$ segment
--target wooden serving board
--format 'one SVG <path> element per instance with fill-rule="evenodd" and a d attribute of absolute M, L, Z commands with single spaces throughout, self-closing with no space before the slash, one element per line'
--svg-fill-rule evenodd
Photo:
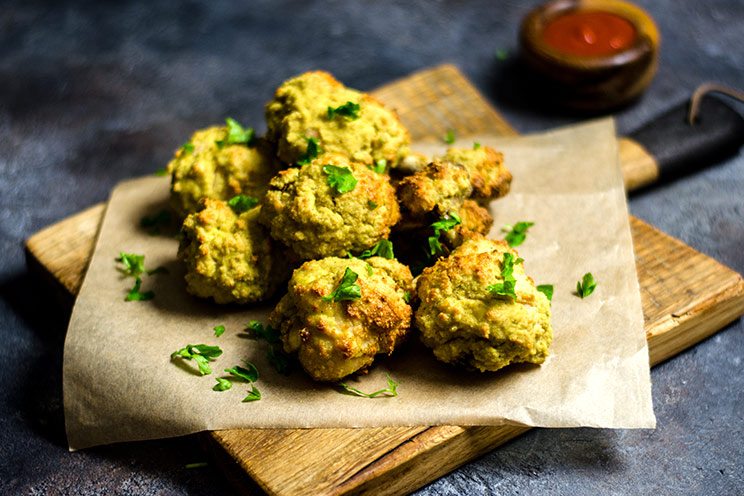
<path fill-rule="evenodd" d="M 408 493 L 528 430 L 524 427 L 506 426 L 491 427 L 424 426 L 418 427 L 351 429 L 253 429 L 218 431 L 202 434 L 203 446 L 217 458 L 240 492 L 249 493 L 258 488 L 275 495 L 362 494 L 388 495 Z M 739 274 L 637 219 L 630 217 L 651 365 L 656 364 L 709 336 L 744 313 L 744 282 Z M 451 129 L 460 137 L 488 133 L 515 135 L 514 131 L 454 66 L 444 65 L 411 75 L 376 90 L 372 93 L 390 107 L 395 109 L 415 140 L 443 137 Z M 100 204 L 45 229 L 29 239 L 26 246 L 28 265 L 58 287 L 70 304 L 80 287 L 91 255 L 105 206 Z M 638 184 L 634 156 L 620 146 L 626 185 Z"/>

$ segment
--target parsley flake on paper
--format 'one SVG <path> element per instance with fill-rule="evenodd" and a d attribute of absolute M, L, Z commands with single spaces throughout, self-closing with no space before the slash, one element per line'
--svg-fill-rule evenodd
<path fill-rule="evenodd" d="M 536 224 L 533 222 L 527 222 L 521 221 L 512 226 L 507 224 L 502 227 L 502 231 L 507 231 L 508 233 L 505 238 L 510 247 L 521 245 L 526 238 L 526 234 L 529 228 Z"/>
<path fill-rule="evenodd" d="M 269 343 L 269 347 L 267 351 L 267 359 L 278 372 L 287 375 L 290 371 L 290 365 L 289 361 L 281 349 L 281 339 L 280 332 L 274 329 L 269 325 L 265 326 L 257 321 L 251 321 L 245 328 L 250 329 L 253 339 L 264 339 Z"/>
<path fill-rule="evenodd" d="M 583 277 L 581 281 L 577 282 L 577 293 L 582 299 L 592 294 L 597 285 L 597 283 L 594 279 L 593 275 L 588 271 Z"/>
<path fill-rule="evenodd" d="M 244 402 L 248 402 L 260 400 L 262 396 L 261 395 L 260 391 L 254 386 L 256 385 L 252 385 L 252 387 L 251 392 L 241 401 Z"/>
<path fill-rule="evenodd" d="M 487 290 L 496 295 L 506 296 L 516 300 L 515 288 L 516 280 L 513 274 L 514 265 L 525 261 L 521 258 L 515 258 L 512 253 L 506 252 L 503 258 L 501 276 L 504 280 L 503 282 L 487 286 Z"/>
<path fill-rule="evenodd" d="M 343 383 L 339 383 L 339 386 L 343 387 L 347 391 L 355 395 L 368 398 L 374 398 L 384 394 L 388 397 L 395 397 L 398 395 L 397 388 L 400 384 L 399 382 L 395 382 L 387 373 L 387 378 L 388 388 L 376 391 L 372 393 L 365 393 L 355 388 L 349 386 Z"/>
<path fill-rule="evenodd" d="M 218 377 L 217 379 L 216 377 L 217 383 L 213 388 L 214 391 L 225 391 L 232 388 L 232 383 L 227 379 Z"/>
<path fill-rule="evenodd" d="M 451 130 L 446 133 L 446 134 L 443 139 L 445 143 L 449 144 L 453 144 L 456 140 L 455 135 L 455 131 Z"/>
<path fill-rule="evenodd" d="M 220 337 L 225 331 L 225 326 L 223 325 L 218 325 L 213 328 L 215 337 Z"/>
<path fill-rule="evenodd" d="M 351 101 L 347 101 L 346 103 L 342 105 L 335 108 L 328 106 L 327 109 L 327 117 L 329 121 L 334 119 L 337 116 L 341 116 L 347 121 L 351 121 L 355 120 L 359 118 L 360 105 Z"/>
<path fill-rule="evenodd" d="M 357 284 L 355 284 L 359 275 L 347 267 L 339 285 L 333 292 L 321 299 L 324 301 L 331 301 L 335 302 L 347 300 L 357 300 L 361 298 L 361 287 Z"/>
<path fill-rule="evenodd" d="M 203 344 L 197 345 L 187 345 L 171 354 L 171 360 L 180 357 L 189 360 L 196 360 L 201 375 L 206 375 L 211 374 L 212 370 L 208 363 L 222 354 L 222 350 L 217 346 L 211 346 Z"/>
<path fill-rule="evenodd" d="M 247 368 L 242 367 L 237 365 L 229 369 L 224 369 L 224 371 L 234 376 L 245 380 L 249 382 L 255 382 L 258 380 L 259 374 L 257 369 L 252 363 L 242 359 Z"/>
<path fill-rule="evenodd" d="M 125 266 L 119 269 L 124 275 L 135 277 L 135 282 L 133 288 L 126 294 L 125 301 L 145 301 L 154 298 L 154 293 L 151 291 L 142 292 L 141 289 L 142 280 L 140 275 L 144 273 L 150 275 L 167 271 L 164 267 L 160 267 L 150 270 L 146 270 L 144 266 L 144 255 L 132 254 L 128 254 L 120 252 L 119 257 L 114 260 L 121 263 Z"/>
<path fill-rule="evenodd" d="M 355 187 L 358 181 L 353 175 L 351 170 L 346 167 L 341 167 L 329 164 L 323 166 L 323 172 L 328 175 L 327 180 L 329 186 L 336 189 L 339 194 L 343 194 L 352 191 Z"/>

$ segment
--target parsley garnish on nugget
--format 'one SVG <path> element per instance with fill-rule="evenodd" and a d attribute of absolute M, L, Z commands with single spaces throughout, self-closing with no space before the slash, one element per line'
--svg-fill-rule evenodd
<path fill-rule="evenodd" d="M 462 223 L 461 217 L 454 213 L 449 213 L 448 217 L 440 217 L 439 221 L 432 223 L 431 226 L 434 230 L 434 236 L 430 236 L 428 239 L 429 249 L 429 254 L 432 256 L 442 252 L 442 248 L 439 239 L 442 231 L 448 231 L 457 225 Z"/>
<path fill-rule="evenodd" d="M 355 187 L 358 181 L 353 175 L 351 170 L 345 167 L 341 167 L 329 164 L 323 166 L 323 172 L 328 175 L 327 181 L 330 187 L 335 188 L 339 194 L 343 194 L 352 191 Z"/>
<path fill-rule="evenodd" d="M 245 128 L 235 120 L 229 117 L 226 120 L 228 128 L 228 136 L 226 140 L 217 140 L 216 143 L 221 149 L 226 144 L 242 144 L 248 146 L 252 146 L 255 141 L 255 133 L 253 128 Z"/>
<path fill-rule="evenodd" d="M 597 283 L 594 279 L 593 275 L 589 272 L 583 275 L 582 281 L 577 282 L 577 293 L 582 299 L 592 294 L 597 285 Z"/>
<path fill-rule="evenodd" d="M 513 254 L 506 252 L 503 258 L 501 275 L 505 282 L 487 286 L 487 289 L 492 293 L 498 295 L 510 297 L 516 301 L 515 286 L 516 280 L 513 274 L 514 265 L 525 261 L 521 258 L 514 258 Z"/>
<path fill-rule="evenodd" d="M 347 267 L 339 285 L 333 292 L 321 299 L 324 301 L 331 301 L 336 302 L 346 300 L 357 300 L 361 298 L 361 287 L 357 284 L 355 284 L 359 275 Z"/>
<path fill-rule="evenodd" d="M 341 116 L 347 121 L 357 120 L 360 116 L 359 115 L 360 108 L 359 104 L 348 101 L 342 105 L 335 108 L 328 106 L 327 110 L 328 114 L 328 121 L 333 120 L 337 116 Z"/>
<path fill-rule="evenodd" d="M 393 259 L 395 258 L 393 250 L 393 243 L 386 239 L 382 239 L 371 248 L 361 253 L 358 258 L 362 258 L 363 259 L 375 256 L 382 257 L 388 259 Z"/>
<path fill-rule="evenodd" d="M 245 212 L 253 208 L 258 205 L 259 201 L 257 199 L 240 194 L 238 194 L 229 200 L 228 204 L 236 213 L 240 213 Z"/>
<path fill-rule="evenodd" d="M 305 153 L 301 154 L 298 161 L 298 165 L 307 165 L 320 154 L 324 153 L 321 147 L 320 148 L 319 140 L 315 138 L 310 138 L 303 136 L 308 142 L 307 148 Z"/>

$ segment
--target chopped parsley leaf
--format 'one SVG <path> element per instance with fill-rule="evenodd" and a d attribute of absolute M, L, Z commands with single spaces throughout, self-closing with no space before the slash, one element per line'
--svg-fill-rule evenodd
<path fill-rule="evenodd" d="M 259 202 L 257 199 L 240 194 L 238 194 L 232 198 L 228 201 L 228 205 L 237 213 L 245 212 L 257 206 Z"/>
<path fill-rule="evenodd" d="M 374 256 L 382 257 L 388 259 L 393 259 L 395 258 L 393 250 L 393 243 L 386 239 L 382 239 L 370 249 L 366 250 L 360 254 L 358 258 L 366 259 Z"/>
<path fill-rule="evenodd" d="M 554 291 L 554 286 L 550 284 L 546 284 L 542 285 L 539 285 L 536 287 L 537 291 L 542 292 L 547 298 L 550 302 L 552 302 L 552 298 Z"/>
<path fill-rule="evenodd" d="M 179 149 L 183 151 L 183 154 L 190 154 L 194 152 L 195 147 L 192 142 L 187 142 Z"/>
<path fill-rule="evenodd" d="M 144 263 L 144 255 L 132 254 L 126 254 L 120 251 L 119 257 L 115 260 L 124 264 L 124 268 L 123 270 L 125 274 L 136 277 L 145 272 Z"/>
<path fill-rule="evenodd" d="M 444 139 L 445 143 L 449 144 L 453 144 L 455 141 L 455 133 L 452 129 L 446 133 L 446 134 L 443 139 Z"/>
<path fill-rule="evenodd" d="M 481 147 L 480 143 L 476 142 L 474 142 L 473 146 L 473 150 L 477 150 Z"/>
<path fill-rule="evenodd" d="M 508 244 L 512 247 L 517 246 L 522 244 L 526 238 L 526 234 L 529 228 L 534 225 L 534 222 L 527 222 L 519 221 L 514 226 L 506 225 L 502 227 L 502 230 L 509 231 L 505 238 Z"/>
<path fill-rule="evenodd" d="M 501 276 L 504 280 L 503 282 L 487 286 L 487 290 L 494 294 L 509 297 L 516 300 L 515 288 L 516 280 L 513 274 L 514 265 L 525 261 L 521 258 L 514 258 L 513 254 L 506 252 L 503 258 Z"/>
<path fill-rule="evenodd" d="M 589 272 L 588 272 L 583 276 L 582 281 L 577 282 L 577 292 L 579 296 L 583 299 L 583 298 L 592 294 L 597 285 L 597 283 L 594 279 L 593 275 Z"/>
<path fill-rule="evenodd" d="M 261 395 L 260 391 L 252 384 L 252 388 L 250 393 L 241 401 L 244 402 L 248 402 L 260 400 L 262 396 Z"/>
<path fill-rule="evenodd" d="M 307 148 L 305 153 L 301 154 L 298 160 L 298 165 L 306 165 L 308 164 L 319 155 L 323 153 L 323 151 L 320 146 L 318 139 L 314 138 L 310 138 L 303 136 L 308 142 Z"/>
<path fill-rule="evenodd" d="M 369 276 L 373 275 L 373 270 L 372 266 L 368 263 L 366 263 L 366 268 Z"/>
<path fill-rule="evenodd" d="M 403 296 L 404 300 L 406 303 L 410 303 L 410 293 L 409 291 L 405 291 Z"/>
<path fill-rule="evenodd" d="M 269 325 L 264 327 L 259 321 L 252 321 L 245 327 L 252 331 L 252 337 L 259 339 L 264 339 L 269 343 L 269 347 L 267 351 L 267 359 L 275 368 L 278 372 L 287 375 L 290 371 L 290 366 L 289 361 L 281 350 L 281 341 L 280 332 L 274 329 Z"/>
<path fill-rule="evenodd" d="M 225 369 L 225 371 L 237 377 L 245 380 L 249 382 L 253 382 L 257 381 L 259 376 L 258 372 L 256 368 L 252 363 L 242 359 L 247 368 L 242 367 L 237 365 L 229 369 Z"/>
<path fill-rule="evenodd" d="M 367 165 L 368 168 L 379 174 L 384 174 L 386 170 L 387 166 L 387 160 L 385 159 L 378 159 L 375 163 L 374 165 Z"/>
<path fill-rule="evenodd" d="M 335 302 L 347 300 L 357 300 L 361 298 L 361 287 L 357 284 L 355 284 L 359 276 L 349 268 L 347 267 L 339 285 L 333 292 L 321 299 L 324 301 L 331 301 Z"/>
<path fill-rule="evenodd" d="M 218 377 L 217 379 L 216 377 L 217 383 L 213 388 L 214 391 L 225 391 L 231 388 L 232 387 L 232 383 L 227 379 Z"/>
<path fill-rule="evenodd" d="M 339 383 L 339 386 L 343 387 L 347 391 L 351 392 L 355 395 L 364 397 L 369 398 L 374 398 L 377 396 L 384 394 L 389 397 L 397 397 L 397 388 L 400 384 L 399 382 L 395 382 L 387 373 L 387 378 L 388 388 L 376 391 L 372 393 L 365 393 L 355 388 L 349 386 L 343 383 Z"/>
<path fill-rule="evenodd" d="M 370 210 L 374 210 L 375 209 L 378 207 L 378 206 L 379 205 L 372 201 L 368 201 L 368 207 Z"/>
<path fill-rule="evenodd" d="M 431 226 L 434 230 L 434 235 L 428 238 L 429 251 L 426 253 L 430 256 L 434 256 L 443 251 L 439 239 L 442 231 L 448 231 L 457 225 L 462 223 L 461 219 L 457 214 L 449 213 L 449 215 L 445 217 L 440 217 L 439 221 L 432 223 Z"/>
<path fill-rule="evenodd" d="M 218 325 L 213 328 L 215 337 L 220 337 L 225 331 L 225 326 L 223 325 Z"/>
<path fill-rule="evenodd" d="M 172 353 L 171 355 L 171 359 L 179 357 L 196 361 L 201 375 L 206 375 L 211 374 L 212 371 L 209 365 L 209 361 L 213 360 L 222 354 L 222 350 L 217 346 L 210 346 L 203 344 L 198 345 L 187 345 L 183 348 Z"/>
<path fill-rule="evenodd" d="M 167 168 L 160 168 L 154 171 L 154 175 L 159 177 L 163 177 L 168 175 L 168 171 Z"/>
<path fill-rule="evenodd" d="M 352 191 L 355 187 L 358 181 L 353 175 L 351 170 L 346 167 L 341 167 L 328 164 L 330 165 L 324 165 L 322 171 L 328 175 L 327 181 L 329 186 L 336 189 L 339 194 L 343 194 Z"/>
<path fill-rule="evenodd" d="M 252 336 L 256 339 L 264 339 L 270 343 L 280 343 L 280 331 L 273 329 L 270 325 L 264 326 L 260 322 L 256 321 L 252 321 L 245 327 L 252 331 Z"/>
<path fill-rule="evenodd" d="M 255 133 L 253 128 L 243 128 L 243 126 L 235 120 L 229 117 L 226 120 L 228 128 L 228 136 L 226 140 L 221 140 L 217 141 L 218 146 L 222 147 L 225 144 L 243 144 L 247 146 L 252 146 L 255 141 Z"/>
<path fill-rule="evenodd" d="M 342 105 L 335 108 L 328 106 L 327 109 L 327 117 L 329 121 L 334 119 L 337 116 L 342 116 L 346 121 L 350 121 L 355 120 L 359 118 L 360 105 L 352 102 L 348 101 Z"/>
<path fill-rule="evenodd" d="M 144 301 L 152 299 L 154 295 L 153 291 L 141 292 L 140 289 L 142 281 L 140 277 L 136 277 L 134 286 L 128 293 L 125 298 L 125 301 Z"/>
<path fill-rule="evenodd" d="M 274 367 L 279 373 L 287 375 L 290 371 L 290 365 L 289 361 L 280 349 L 278 352 L 275 347 L 277 345 L 273 345 L 268 348 L 267 355 L 268 360 Z"/>

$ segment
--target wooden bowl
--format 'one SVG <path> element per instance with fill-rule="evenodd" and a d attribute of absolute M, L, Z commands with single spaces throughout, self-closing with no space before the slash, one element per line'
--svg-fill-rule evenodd
<path fill-rule="evenodd" d="M 537 74 L 544 95 L 555 102 L 574 108 L 597 111 L 608 110 L 625 104 L 639 96 L 651 81 L 656 70 L 658 57 L 659 33 L 651 17 L 638 7 L 627 2 L 616 0 L 554 0 L 530 12 L 524 20 L 520 32 L 521 59 Z M 635 37 L 631 44 L 616 53 L 592 56 L 571 54 L 547 44 L 543 37 L 544 27 L 557 18 L 577 11 L 602 11 L 622 17 L 631 23 L 635 30 Z"/>

